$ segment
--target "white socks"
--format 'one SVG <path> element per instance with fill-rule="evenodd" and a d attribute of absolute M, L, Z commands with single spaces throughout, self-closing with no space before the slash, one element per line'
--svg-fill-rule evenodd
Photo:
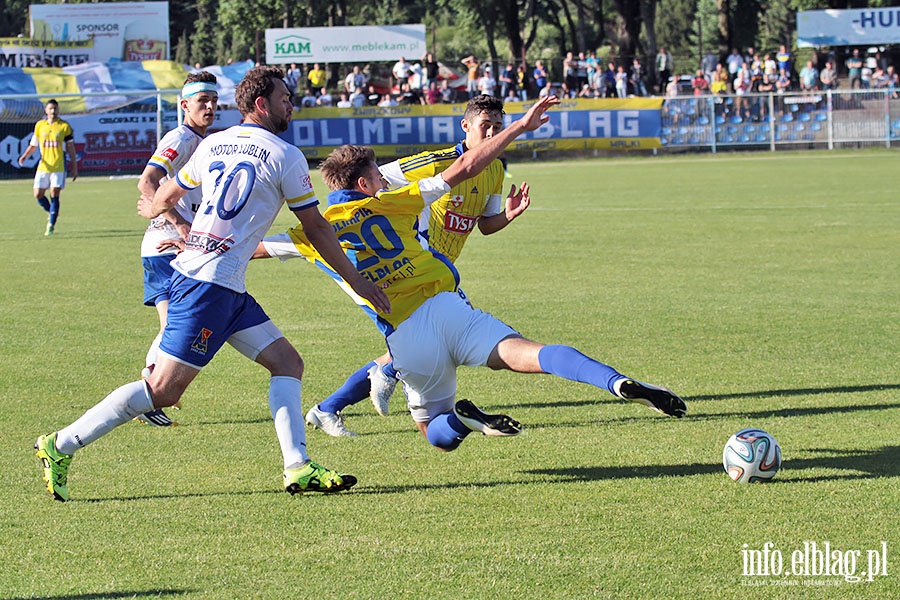
<path fill-rule="evenodd" d="M 73 454 L 77 450 L 95 441 L 115 428 L 146 412 L 151 411 L 154 407 L 145 381 L 137 381 L 119 387 L 74 422 L 58 432 L 56 446 L 58 451 L 65 454 Z M 302 383 L 299 379 L 283 376 L 275 376 L 270 379 L 269 404 L 274 421 L 276 433 L 281 447 L 285 468 L 296 468 L 309 461 L 306 451 L 306 432 L 301 406 Z"/>
<path fill-rule="evenodd" d="M 56 444 L 57 450 L 65 454 L 70 454 L 100 438 L 116 427 L 129 421 L 140 414 L 153 410 L 153 404 L 145 381 L 137 381 L 119 387 L 70 425 L 58 432 Z"/>
<path fill-rule="evenodd" d="M 269 399 L 269 407 L 274 420 L 276 434 L 281 447 L 285 468 L 296 468 L 310 460 L 306 452 L 306 435 L 304 419 L 301 407 L 302 384 L 300 380 L 292 377 L 282 376 L 274 376 L 270 378 Z"/>

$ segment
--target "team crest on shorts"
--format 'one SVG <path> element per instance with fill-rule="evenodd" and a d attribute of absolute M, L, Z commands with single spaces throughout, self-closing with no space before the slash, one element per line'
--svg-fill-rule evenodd
<path fill-rule="evenodd" d="M 208 338 L 212 335 L 212 331 L 202 327 L 199 333 L 191 344 L 191 350 L 206 355 L 208 348 Z"/>

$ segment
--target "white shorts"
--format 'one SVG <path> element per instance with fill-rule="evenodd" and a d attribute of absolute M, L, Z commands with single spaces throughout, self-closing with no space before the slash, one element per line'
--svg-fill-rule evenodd
<path fill-rule="evenodd" d="M 34 180 L 34 189 L 47 189 L 56 188 L 63 189 L 65 186 L 66 172 L 56 172 L 50 173 L 41 171 L 37 171 Z"/>
<path fill-rule="evenodd" d="M 427 422 L 436 416 L 453 410 L 456 399 L 456 370 L 458 366 L 486 366 L 490 354 L 500 341 L 508 337 L 518 335 L 517 331 L 493 316 L 470 306 L 463 292 L 442 292 L 429 299 L 404 321 L 387 338 L 394 365 L 405 385 L 409 408 L 416 422 Z"/>

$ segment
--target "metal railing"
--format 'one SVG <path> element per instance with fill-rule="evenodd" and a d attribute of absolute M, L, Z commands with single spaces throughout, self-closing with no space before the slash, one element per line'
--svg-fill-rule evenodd
<path fill-rule="evenodd" d="M 814 92 L 777 94 L 711 95 L 667 98 L 663 106 L 661 140 L 665 151 L 715 151 L 727 149 L 763 149 L 767 150 L 808 148 L 831 149 L 850 146 L 881 145 L 889 148 L 900 143 L 900 96 L 896 90 L 879 89 L 875 90 L 833 90 Z"/>

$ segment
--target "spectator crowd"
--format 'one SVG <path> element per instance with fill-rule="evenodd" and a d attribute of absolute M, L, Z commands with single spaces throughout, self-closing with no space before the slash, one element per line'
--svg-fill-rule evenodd
<path fill-rule="evenodd" d="M 568 98 L 618 98 L 651 96 L 726 95 L 737 97 L 736 110 L 750 112 L 751 100 L 745 95 L 792 92 L 818 92 L 835 89 L 887 89 L 894 98 L 899 97 L 900 79 L 894 67 L 878 52 L 864 57 L 858 49 L 853 49 L 842 62 L 832 53 L 821 55 L 816 53 L 802 65 L 794 65 L 794 57 L 784 44 L 776 51 L 759 54 L 752 47 L 741 51 L 735 47 L 722 61 L 715 52 L 706 52 L 695 71 L 679 74 L 672 56 L 665 47 L 660 47 L 651 66 L 651 73 L 638 58 L 601 60 L 595 52 L 567 52 L 553 78 L 543 60 L 536 60 L 533 66 L 511 61 L 494 66 L 480 61 L 473 55 L 461 59 L 459 80 L 451 80 L 453 69 L 442 70 L 433 53 L 428 52 L 414 63 L 402 57 L 388 70 L 378 65 L 350 65 L 344 74 L 333 64 L 330 74 L 318 63 L 309 66 L 305 72 L 294 63 L 286 72 L 287 83 L 295 93 L 295 105 L 301 109 L 327 106 L 350 107 L 441 104 L 463 102 L 478 94 L 496 95 L 506 101 L 523 101 L 553 94 Z"/>

